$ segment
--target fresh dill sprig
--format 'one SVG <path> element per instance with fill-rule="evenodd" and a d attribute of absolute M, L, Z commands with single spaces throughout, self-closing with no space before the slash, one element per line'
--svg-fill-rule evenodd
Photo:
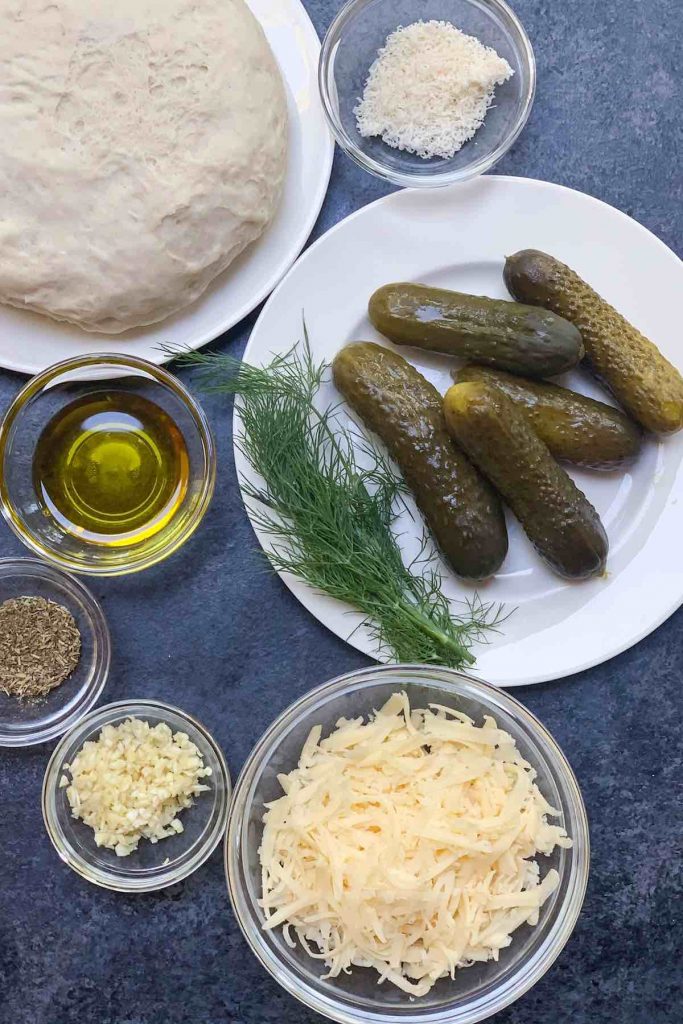
<path fill-rule="evenodd" d="M 253 523 L 269 537 L 268 559 L 276 570 L 292 574 L 316 589 L 358 609 L 381 650 L 397 661 L 445 665 L 460 669 L 475 664 L 472 648 L 501 623 L 501 608 L 483 604 L 477 596 L 463 604 L 462 614 L 456 616 L 441 589 L 442 578 L 428 553 L 431 549 L 425 533 L 421 554 L 410 567 L 405 565 L 392 529 L 405 487 L 385 455 L 359 427 L 357 433 L 342 425 L 335 406 L 320 412 L 313 404 L 327 367 L 314 364 L 307 338 L 265 367 L 254 367 L 226 354 L 182 353 L 181 364 L 200 368 L 198 385 L 205 390 L 238 395 L 241 431 L 235 443 L 263 483 L 242 482 Z"/>

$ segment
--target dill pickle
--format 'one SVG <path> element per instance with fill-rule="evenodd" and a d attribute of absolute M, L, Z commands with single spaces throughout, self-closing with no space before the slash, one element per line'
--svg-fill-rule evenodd
<path fill-rule="evenodd" d="M 553 257 L 536 250 L 522 250 L 506 260 L 504 275 L 506 284 L 512 295 L 519 299 L 555 312 L 571 321 L 580 331 L 584 341 L 587 361 L 595 374 L 606 384 L 629 414 L 646 429 L 658 433 L 671 433 L 683 427 L 683 376 L 662 354 L 657 347 L 610 305 L 571 269 Z"/>
<path fill-rule="evenodd" d="M 452 441 L 445 428 L 441 395 L 423 376 L 398 354 L 373 343 L 355 343 L 341 350 L 333 362 L 334 382 L 346 400 L 367 426 L 379 436 L 398 465 L 439 547 L 456 574 L 467 579 L 485 579 L 499 568 L 507 552 L 507 532 L 501 503 L 493 489 Z"/>
<path fill-rule="evenodd" d="M 396 283 L 383 286 L 372 295 L 369 304 L 369 318 L 376 329 L 397 345 L 408 345 L 448 354 L 531 377 L 543 377 L 557 375 L 576 366 L 584 354 L 580 332 L 571 324 L 553 313 L 541 312 L 535 306 L 465 294 L 418 284 Z"/>
<path fill-rule="evenodd" d="M 582 579 L 601 574 L 604 570 L 608 549 L 606 533 L 595 509 L 555 460 L 514 403 L 499 388 L 477 381 L 454 384 L 444 398 L 444 415 L 449 432 L 506 500 L 538 552 L 556 572 L 567 578 Z"/>
<path fill-rule="evenodd" d="M 613 407 L 551 383 L 526 379 L 495 369 L 473 365 L 469 365 L 453 373 L 457 382 L 480 382 L 497 387 L 510 398 L 555 458 L 593 469 L 609 470 L 632 461 L 639 454 L 642 438 L 640 428 L 622 412 Z"/>

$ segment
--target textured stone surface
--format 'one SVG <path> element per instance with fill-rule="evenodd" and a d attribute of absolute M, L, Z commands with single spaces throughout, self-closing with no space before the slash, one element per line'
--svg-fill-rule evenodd
<path fill-rule="evenodd" d="M 588 897 L 576 931 L 558 962 L 530 993 L 495 1019 L 501 1024 L 673 1024 L 681 1019 L 681 893 L 680 818 L 681 754 L 680 725 L 683 619 L 679 613 L 635 648 L 602 666 L 568 680 L 516 692 L 556 735 L 577 772 L 591 819 L 593 854 Z M 181 886 L 158 895 L 134 899 L 92 888 L 59 862 L 45 834 L 40 813 L 40 786 L 49 748 L 0 753 L 0 865 L 0 1024 L 312 1024 L 317 1019 L 272 982 L 246 948 L 227 902 L 220 853 Z M 141 575 L 93 585 L 108 614 L 115 652 L 105 699 L 155 696 L 178 704 L 208 723 L 225 750 L 234 776 L 266 723 L 296 696 L 325 678 L 366 663 L 364 657 L 325 631 L 262 566 L 234 483 L 228 403 L 212 397 L 205 403 L 218 437 L 221 471 L 216 499 L 200 532 L 171 562 Z M 632 214 L 676 250 L 683 230 L 683 181 L 681 176 L 683 39 L 680 29 L 680 0 L 574 0 L 516 0 L 515 6 L 533 36 L 539 67 L 539 88 L 529 127 L 497 170 L 564 183 L 593 194 Z M 330 191 L 315 234 L 389 190 L 337 154 Z M 306 0 L 320 33 L 337 7 L 336 0 Z M 253 316 L 215 345 L 240 353 L 253 323 Z M 0 371 L 0 408 L 5 408 L 22 379 Z M 0 557 L 24 553 L 5 528 L 0 529 Z"/>

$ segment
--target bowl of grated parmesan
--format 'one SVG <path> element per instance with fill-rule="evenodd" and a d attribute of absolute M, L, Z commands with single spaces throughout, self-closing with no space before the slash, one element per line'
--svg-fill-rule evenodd
<path fill-rule="evenodd" d="M 451 184 L 485 173 L 508 151 L 526 124 L 534 98 L 536 76 L 533 49 L 522 24 L 504 0 L 349 0 L 331 23 L 322 45 L 319 66 L 319 85 L 323 106 L 331 129 L 340 147 L 364 169 L 401 187 L 431 187 Z"/>
<path fill-rule="evenodd" d="M 225 845 L 226 876 L 233 909 L 253 953 L 284 988 L 318 1013 L 345 1024 L 394 1021 L 406 1024 L 475 1024 L 517 999 L 547 971 L 571 935 L 582 905 L 588 877 L 589 839 L 585 809 L 572 769 L 550 734 L 518 701 L 489 684 L 442 667 L 390 665 L 350 672 L 309 692 L 281 714 L 253 749 L 235 786 Z"/>

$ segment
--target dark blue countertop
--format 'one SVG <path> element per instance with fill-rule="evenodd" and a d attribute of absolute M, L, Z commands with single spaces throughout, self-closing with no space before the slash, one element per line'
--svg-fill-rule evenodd
<path fill-rule="evenodd" d="M 676 823 L 681 791 L 680 684 L 683 673 L 683 617 L 679 612 L 639 645 L 606 664 L 564 681 L 515 691 L 554 733 L 576 770 L 591 818 L 593 857 L 587 901 L 575 933 L 555 966 L 531 992 L 496 1018 L 497 1024 L 676 1024 L 681 1020 L 681 829 Z M 131 898 L 96 889 L 60 863 L 45 834 L 40 811 L 40 787 L 49 751 L 48 746 L 20 752 L 0 751 L 0 1024 L 312 1024 L 318 1019 L 282 991 L 261 969 L 244 942 L 228 905 L 220 851 L 190 879 L 158 895 Z M 204 400 L 218 439 L 220 466 L 217 496 L 200 531 L 172 561 L 134 577 L 91 583 L 108 616 L 115 649 L 105 699 L 156 697 L 183 707 L 210 725 L 236 775 L 250 747 L 275 714 L 311 686 L 367 660 L 325 630 L 298 604 L 276 577 L 266 574 L 237 491 L 232 463 L 229 402 L 215 397 Z M 560 182 L 600 197 L 638 219 L 680 253 L 683 228 L 683 78 L 683 39 L 680 0 L 514 0 L 535 46 L 539 73 L 537 98 L 528 128 L 496 171 Z M 337 153 L 330 190 L 314 235 L 389 190 Z M 337 0 L 305 0 L 320 34 L 337 8 Z M 217 342 L 216 347 L 241 353 L 255 316 Z M 23 379 L 0 371 L 0 409 L 4 409 Z M 4 526 L 0 528 L 0 557 L 25 554 Z"/>

